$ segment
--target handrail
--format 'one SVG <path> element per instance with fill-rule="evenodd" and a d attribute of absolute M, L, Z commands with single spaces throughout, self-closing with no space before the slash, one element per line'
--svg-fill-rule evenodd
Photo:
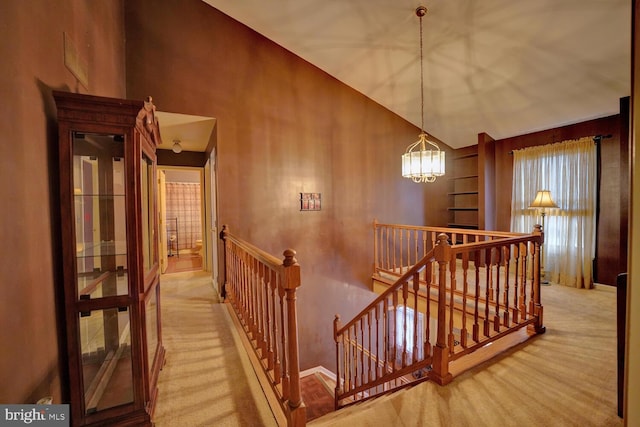
<path fill-rule="evenodd" d="M 300 267 L 295 258 L 296 252 L 290 248 L 284 251 L 282 261 L 251 244 L 231 234 L 227 226 L 223 225 L 220 237 L 224 243 L 224 282 L 222 294 L 230 304 L 239 323 L 246 334 L 263 374 L 258 378 L 267 382 L 269 386 L 263 388 L 267 393 L 270 388 L 273 398 L 278 402 L 277 407 L 272 406 L 273 411 L 280 411 L 288 427 L 298 427 L 306 425 L 306 409 L 301 397 L 296 298 L 296 290 L 300 285 Z"/>
<path fill-rule="evenodd" d="M 540 297 L 540 246 L 544 238 L 539 226 L 531 234 L 423 227 L 406 226 L 407 229 L 430 232 L 444 231 L 435 236 L 424 234 L 411 236 L 399 225 L 393 225 L 394 230 L 387 229 L 381 237 L 376 229 L 374 242 L 376 261 L 382 252 L 393 268 L 386 268 L 388 288 L 354 318 L 342 325 L 337 314 L 334 323 L 334 339 L 336 343 L 337 381 L 335 393 L 336 409 L 408 385 L 402 380 L 412 382 L 430 379 L 440 384 L 446 384 L 452 380 L 449 363 L 526 326 L 536 333 L 544 333 Z M 377 247 L 386 238 L 396 246 L 390 249 Z M 374 276 L 386 272 L 377 264 Z M 450 245 L 449 238 L 463 243 Z M 415 254 L 424 254 L 420 259 L 414 260 Z M 376 222 L 373 227 L 386 227 Z"/>

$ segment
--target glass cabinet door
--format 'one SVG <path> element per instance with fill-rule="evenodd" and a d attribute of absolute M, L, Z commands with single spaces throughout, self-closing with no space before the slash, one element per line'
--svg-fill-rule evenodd
<path fill-rule="evenodd" d="M 84 386 L 84 400 L 85 414 L 90 414 L 102 410 L 124 404 L 133 402 L 133 382 L 131 348 L 130 319 L 129 310 L 125 308 L 112 308 L 101 310 L 94 310 L 88 313 L 81 313 L 79 317 L 80 337 L 82 356 L 81 362 Z"/>
<path fill-rule="evenodd" d="M 73 172 L 77 273 L 77 299 L 91 299 L 128 294 L 126 209 L 125 204 L 125 176 L 124 137 L 116 135 L 89 134 L 73 132 Z"/>
<path fill-rule="evenodd" d="M 124 136 L 73 132 L 73 189 L 77 278 L 76 290 L 78 301 L 93 301 L 130 294 L 127 256 L 126 197 Z M 84 393 L 84 413 L 89 414 L 134 401 L 129 307 L 120 307 L 83 311 L 78 313 L 80 348 L 80 364 Z"/>

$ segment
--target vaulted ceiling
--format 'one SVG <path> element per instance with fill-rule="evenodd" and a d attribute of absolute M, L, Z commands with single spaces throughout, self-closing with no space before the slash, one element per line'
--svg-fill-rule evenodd
<path fill-rule="evenodd" d="M 419 19 L 414 12 L 419 5 L 427 6 L 428 14 L 423 18 L 424 40 L 424 129 L 453 148 L 476 144 L 478 133 L 485 132 L 498 139 L 619 113 L 619 98 L 630 95 L 631 2 L 627 0 L 430 0 L 421 2 L 405 0 L 203 0 L 208 4 L 258 32 L 416 125 L 421 126 Z"/>

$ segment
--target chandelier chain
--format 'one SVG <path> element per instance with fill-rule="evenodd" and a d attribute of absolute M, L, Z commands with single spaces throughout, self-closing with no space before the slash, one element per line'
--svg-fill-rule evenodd
<path fill-rule="evenodd" d="M 424 85 L 423 70 L 424 66 L 423 62 L 423 24 L 422 22 L 423 16 L 419 14 L 419 18 L 420 26 L 419 24 L 420 40 L 420 72 L 421 94 L 421 132 L 424 133 Z"/>

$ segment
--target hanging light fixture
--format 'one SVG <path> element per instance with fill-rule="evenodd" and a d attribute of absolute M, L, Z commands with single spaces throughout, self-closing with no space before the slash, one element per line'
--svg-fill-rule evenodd
<path fill-rule="evenodd" d="M 180 143 L 181 141 L 178 139 L 174 139 L 173 142 L 172 151 L 177 154 L 181 153 L 183 150 L 183 149 Z"/>
<path fill-rule="evenodd" d="M 429 135 L 424 130 L 424 92 L 423 69 L 423 35 L 422 18 L 428 12 L 425 6 L 419 6 L 416 10 L 416 14 L 419 18 L 420 22 L 420 66 L 421 88 L 421 130 L 418 141 L 408 146 L 405 152 L 402 156 L 402 176 L 411 179 L 416 183 L 427 182 L 434 182 L 438 176 L 444 175 L 445 171 L 445 152 L 441 150 L 437 144 L 431 140 Z"/>

